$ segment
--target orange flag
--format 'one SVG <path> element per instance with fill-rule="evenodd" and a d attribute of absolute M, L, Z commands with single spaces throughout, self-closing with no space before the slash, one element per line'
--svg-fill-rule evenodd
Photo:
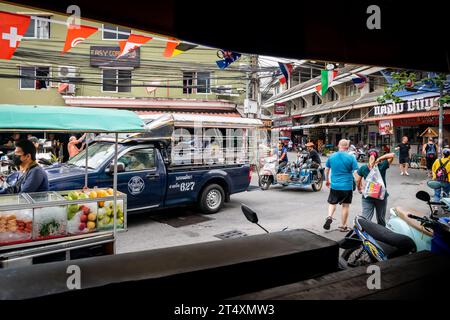
<path fill-rule="evenodd" d="M 130 34 L 129 38 L 125 41 L 121 41 L 119 42 L 120 48 L 120 53 L 118 57 L 116 58 L 119 58 L 125 55 L 141 46 L 152 39 L 152 37 L 145 36 L 141 35 Z"/>
<path fill-rule="evenodd" d="M 179 45 L 180 41 L 176 39 L 172 38 L 169 40 L 174 40 L 177 42 L 168 41 L 166 45 L 166 48 L 163 54 L 166 57 L 172 57 L 174 52 L 175 48 Z"/>
<path fill-rule="evenodd" d="M 83 26 L 81 25 L 78 27 L 74 25 L 69 25 L 67 31 L 66 41 L 62 53 L 63 54 L 68 51 L 73 47 L 74 47 L 78 44 L 86 39 L 97 31 L 98 31 L 98 28 L 87 26 Z"/>

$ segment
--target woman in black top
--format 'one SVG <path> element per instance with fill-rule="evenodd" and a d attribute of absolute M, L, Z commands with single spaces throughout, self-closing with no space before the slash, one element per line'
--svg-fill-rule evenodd
<path fill-rule="evenodd" d="M 402 143 L 398 145 L 395 149 L 395 150 L 399 150 L 399 161 L 400 165 L 401 175 L 405 175 L 409 176 L 409 173 L 407 172 L 408 168 L 409 161 L 410 155 L 410 145 L 408 142 L 408 137 L 404 136 L 402 139 Z"/>

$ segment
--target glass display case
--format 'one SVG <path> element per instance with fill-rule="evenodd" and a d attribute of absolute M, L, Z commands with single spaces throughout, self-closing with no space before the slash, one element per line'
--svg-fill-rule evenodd
<path fill-rule="evenodd" d="M 22 243 L 35 242 L 74 236 L 86 236 L 95 235 L 100 232 L 114 230 L 114 217 L 112 189 L 95 189 L 54 192 L 27 193 L 10 195 L 0 195 L 0 250 L 6 249 L 10 245 L 18 245 Z M 116 229 L 121 230 L 126 229 L 126 195 L 117 191 L 117 204 Z"/>

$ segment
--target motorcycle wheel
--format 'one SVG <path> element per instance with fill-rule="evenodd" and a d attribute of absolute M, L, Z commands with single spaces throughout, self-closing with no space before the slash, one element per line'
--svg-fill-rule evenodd
<path fill-rule="evenodd" d="M 357 246 L 359 247 L 344 250 L 344 251 L 341 256 L 343 260 L 347 262 L 347 266 L 351 267 L 355 267 L 368 265 L 377 262 L 377 260 L 369 255 L 364 249 L 363 246 Z"/>
<path fill-rule="evenodd" d="M 271 184 L 272 184 L 272 177 L 267 175 L 263 175 L 265 176 L 261 176 L 259 181 L 259 185 L 262 190 L 267 190 L 269 189 Z"/>
<path fill-rule="evenodd" d="M 321 190 L 323 185 L 323 181 L 321 173 L 319 172 L 317 177 L 314 182 L 313 182 L 311 186 L 313 191 L 316 192 L 320 191 Z"/>

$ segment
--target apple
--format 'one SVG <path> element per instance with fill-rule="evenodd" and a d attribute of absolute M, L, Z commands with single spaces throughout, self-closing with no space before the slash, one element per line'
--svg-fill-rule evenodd
<path fill-rule="evenodd" d="M 80 222 L 84 223 L 88 221 L 88 216 L 84 214 L 83 213 L 80 217 Z"/>
<path fill-rule="evenodd" d="M 88 221 L 95 221 L 96 219 L 96 214 L 94 213 L 90 213 L 88 216 Z"/>
<path fill-rule="evenodd" d="M 82 206 L 84 207 L 82 208 L 83 214 L 88 215 L 90 212 L 90 208 L 86 206 Z"/>
<path fill-rule="evenodd" d="M 80 223 L 79 228 L 80 231 L 82 231 L 86 228 L 86 224 L 84 223 Z"/>

